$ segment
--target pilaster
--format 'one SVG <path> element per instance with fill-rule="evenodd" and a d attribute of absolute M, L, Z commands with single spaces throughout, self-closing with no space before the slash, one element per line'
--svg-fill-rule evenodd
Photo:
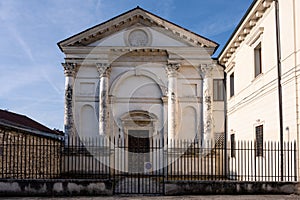
<path fill-rule="evenodd" d="M 200 71 L 203 81 L 203 95 L 202 93 L 203 99 L 202 103 L 203 107 L 203 134 L 202 143 L 204 147 L 209 148 L 213 147 L 215 142 L 214 140 L 213 119 L 213 103 L 212 99 L 213 95 L 213 84 L 212 71 L 214 67 L 214 64 L 201 64 L 200 67 Z"/>
<path fill-rule="evenodd" d="M 174 62 L 169 62 L 166 66 L 166 70 L 168 77 L 168 125 L 168 136 L 169 146 L 175 138 L 176 140 L 177 128 L 177 124 L 176 120 L 177 112 L 177 101 L 178 103 L 177 94 L 177 73 L 180 67 L 180 63 Z"/>
<path fill-rule="evenodd" d="M 108 126 L 108 110 L 109 100 L 108 96 L 109 84 L 109 78 L 111 70 L 109 63 L 105 62 L 101 62 L 103 63 L 98 63 L 96 64 L 99 75 L 100 80 L 99 81 L 99 135 L 104 136 L 107 134 Z"/>
<path fill-rule="evenodd" d="M 65 140 L 65 144 L 68 144 L 69 137 L 71 137 L 75 136 L 74 118 L 73 109 L 73 98 L 74 100 L 73 93 L 74 81 L 77 69 L 77 65 L 74 63 L 62 63 L 63 68 L 64 66 L 65 82 L 65 100 L 64 119 L 64 124 Z"/>

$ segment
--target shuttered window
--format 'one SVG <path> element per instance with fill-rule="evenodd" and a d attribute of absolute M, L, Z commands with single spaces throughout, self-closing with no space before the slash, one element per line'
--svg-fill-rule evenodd
<path fill-rule="evenodd" d="M 263 125 L 258 125 L 260 126 L 256 126 L 255 129 L 256 137 L 255 144 L 256 156 L 263 156 Z"/>
<path fill-rule="evenodd" d="M 224 101 L 224 92 L 223 79 L 214 79 L 213 84 L 213 89 L 214 93 L 213 97 L 214 101 Z"/>

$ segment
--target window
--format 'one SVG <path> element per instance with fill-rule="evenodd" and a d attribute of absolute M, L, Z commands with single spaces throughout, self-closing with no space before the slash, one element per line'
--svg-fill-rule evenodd
<path fill-rule="evenodd" d="M 255 129 L 256 136 L 255 145 L 256 156 L 263 156 L 263 125 L 258 125 L 260 126 L 256 126 Z"/>
<path fill-rule="evenodd" d="M 214 94 L 213 97 L 214 101 L 224 101 L 224 94 L 223 79 L 216 79 L 214 80 L 213 81 L 213 90 Z"/>
<path fill-rule="evenodd" d="M 231 157 L 235 157 L 235 155 L 236 151 L 234 150 L 236 150 L 235 147 L 235 134 L 231 134 L 230 137 L 231 151 Z"/>
<path fill-rule="evenodd" d="M 234 96 L 234 74 L 233 72 L 230 76 L 230 97 Z"/>
<path fill-rule="evenodd" d="M 261 42 L 259 45 L 255 47 L 254 52 L 255 69 L 255 77 L 256 77 L 260 74 L 262 73 L 262 58 L 261 54 L 262 56 Z"/>

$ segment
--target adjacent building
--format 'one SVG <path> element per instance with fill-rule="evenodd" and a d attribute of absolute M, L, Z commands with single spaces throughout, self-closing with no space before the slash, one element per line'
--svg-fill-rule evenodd
<path fill-rule="evenodd" d="M 32 179 L 55 178 L 60 177 L 61 161 L 62 140 L 63 138 L 60 132 L 52 130 L 26 116 L 14 113 L 4 110 L 0 110 L 0 179 Z"/>
<path fill-rule="evenodd" d="M 252 4 L 232 35 L 218 58 L 220 64 L 225 66 L 227 89 L 227 109 L 226 113 L 228 126 L 227 129 L 228 138 L 233 146 L 235 140 L 250 140 L 255 141 L 255 150 L 257 158 L 259 157 L 262 165 L 268 162 L 268 152 L 263 151 L 267 141 L 280 141 L 280 134 L 282 134 L 284 142 L 295 141 L 299 144 L 299 125 L 300 121 L 299 108 L 299 92 L 300 42 L 300 2 L 297 0 L 255 0 Z M 280 166 L 280 160 L 277 165 Z M 279 161 L 281 156 L 278 156 Z"/>

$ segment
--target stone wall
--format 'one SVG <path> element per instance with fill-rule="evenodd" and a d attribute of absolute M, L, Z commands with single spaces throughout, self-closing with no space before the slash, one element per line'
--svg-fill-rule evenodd
<path fill-rule="evenodd" d="M 178 195 L 206 195 L 235 194 L 233 195 L 242 194 L 242 195 L 249 194 L 294 194 L 298 193 L 298 187 L 296 182 L 250 182 L 228 181 L 189 181 L 191 182 L 183 181 L 174 181 L 165 183 L 165 195 L 171 195 L 169 196 Z"/>
<path fill-rule="evenodd" d="M 103 195 L 105 196 L 113 194 L 113 186 L 110 181 L 86 180 L 34 180 L 30 181 L 22 180 L 2 180 L 0 183 L 0 196 L 60 196 L 68 196 L 85 195 L 83 196 L 90 195 Z"/>
<path fill-rule="evenodd" d="M 60 175 L 61 155 L 61 150 L 62 144 L 59 140 L 44 136 L 44 137 L 34 134 L 30 134 L 16 130 L 7 128 L 0 128 L 0 178 L 5 179 L 28 179 L 55 178 Z"/>
<path fill-rule="evenodd" d="M 87 196 L 92 195 L 105 196 L 109 196 L 113 195 L 115 190 L 113 182 L 108 180 L 69 180 L 57 179 L 51 180 L 32 180 L 31 181 L 25 180 L 4 180 L 0 181 L 0 196 L 74 196 Z M 299 190 L 297 190 L 297 183 L 287 182 L 255 182 L 221 181 L 191 181 L 187 182 L 181 181 L 175 181 L 171 182 L 165 182 L 165 188 L 164 195 L 174 196 L 175 195 L 220 195 L 222 194 L 227 195 L 232 194 L 236 195 L 255 194 L 299 194 Z"/>

